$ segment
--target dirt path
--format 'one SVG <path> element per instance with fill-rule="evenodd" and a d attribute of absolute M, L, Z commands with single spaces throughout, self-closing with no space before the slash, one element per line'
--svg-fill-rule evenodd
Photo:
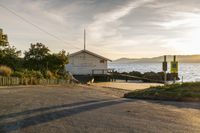
<path fill-rule="evenodd" d="M 127 90 L 137 90 L 144 89 L 148 88 L 152 86 L 160 86 L 164 84 L 152 83 L 127 83 L 111 82 L 102 82 L 100 83 L 94 83 L 91 85 L 102 87 L 115 88 Z"/>
<path fill-rule="evenodd" d="M 200 133 L 200 103 L 187 103 L 171 102 L 155 101 L 131 100 L 120 98 L 123 94 L 125 90 L 116 90 L 89 86 L 56 86 L 52 87 L 36 86 L 31 87 L 3 88 L 0 89 L 0 133 L 8 132 L 19 133 L 93 133 L 134 133 L 132 132 L 141 133 L 149 132 L 152 133 L 171 133 L 175 132 L 180 133 Z"/>

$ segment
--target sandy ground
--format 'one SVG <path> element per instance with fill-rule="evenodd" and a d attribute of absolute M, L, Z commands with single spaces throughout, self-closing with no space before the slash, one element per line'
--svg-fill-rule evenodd
<path fill-rule="evenodd" d="M 92 85 L 101 87 L 116 88 L 127 90 L 133 90 L 144 89 L 148 88 L 152 86 L 159 86 L 164 84 L 152 83 L 128 83 L 112 82 L 102 82 L 100 83 L 93 83 Z"/>
<path fill-rule="evenodd" d="M 30 87 L 18 87 L 0 88 L 0 133 L 200 133 L 200 103 L 190 103 L 155 101 L 135 100 L 125 99 L 120 97 L 127 91 L 125 90 L 118 90 L 89 86 L 34 86 Z"/>

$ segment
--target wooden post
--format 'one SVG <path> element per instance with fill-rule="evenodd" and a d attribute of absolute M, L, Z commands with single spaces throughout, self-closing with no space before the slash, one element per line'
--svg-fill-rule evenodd
<path fill-rule="evenodd" d="M 184 77 L 182 75 L 182 85 L 184 81 Z"/>
<path fill-rule="evenodd" d="M 164 56 L 163 71 L 164 71 L 164 84 L 166 85 L 167 84 L 167 56 Z M 165 64 L 166 66 L 164 66 Z M 164 67 L 166 67 L 165 69 Z M 166 63 L 166 64 L 165 63 Z"/>
<path fill-rule="evenodd" d="M 176 81 L 176 74 L 174 72 L 174 80 L 173 82 L 175 85 Z M 176 56 L 174 56 L 174 62 L 176 62 Z"/>

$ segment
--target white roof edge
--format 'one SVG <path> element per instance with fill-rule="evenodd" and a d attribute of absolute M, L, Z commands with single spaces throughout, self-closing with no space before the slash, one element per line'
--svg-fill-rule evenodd
<path fill-rule="evenodd" d="M 84 52 L 94 56 L 105 60 L 110 61 L 112 62 L 113 61 L 109 59 L 97 54 L 87 50 L 81 50 L 79 51 L 71 54 L 68 56 L 72 56 L 71 57 L 81 53 Z"/>

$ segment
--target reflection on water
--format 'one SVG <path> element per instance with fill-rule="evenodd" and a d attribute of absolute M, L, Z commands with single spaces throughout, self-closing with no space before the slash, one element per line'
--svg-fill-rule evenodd
<path fill-rule="evenodd" d="M 107 67 L 111 68 L 115 68 L 114 69 L 119 72 L 123 72 L 138 71 L 144 73 L 144 72 L 148 72 L 152 71 L 154 72 L 158 72 L 162 71 L 162 64 L 160 63 L 140 63 L 122 64 L 117 64 L 111 63 L 107 65 L 109 66 Z M 200 63 L 180 63 L 179 66 L 179 76 L 181 79 L 182 75 L 185 82 L 190 81 L 200 81 Z M 170 70 L 170 66 L 168 66 L 168 70 Z"/>

